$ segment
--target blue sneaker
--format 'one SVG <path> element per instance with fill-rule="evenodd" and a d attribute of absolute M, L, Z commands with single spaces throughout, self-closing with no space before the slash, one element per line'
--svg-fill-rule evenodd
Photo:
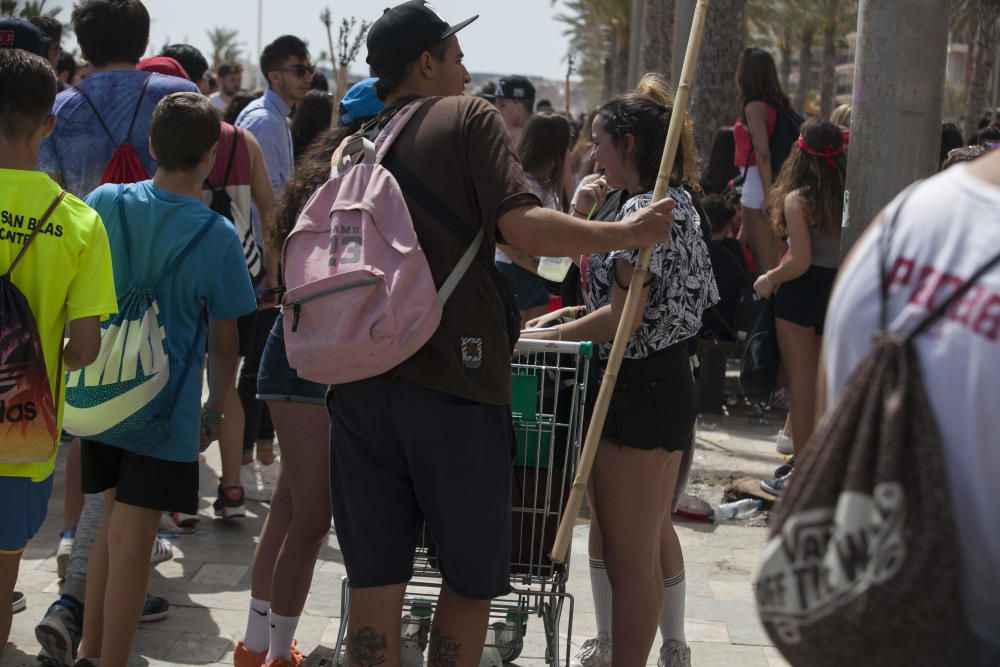
<path fill-rule="evenodd" d="M 781 496 L 789 484 L 794 471 L 789 471 L 787 474 L 773 479 L 766 479 L 760 482 L 761 489 L 775 496 Z"/>
<path fill-rule="evenodd" d="M 169 602 L 164 598 L 151 595 L 147 592 L 146 600 L 140 618 L 140 622 L 147 623 L 162 620 L 168 615 L 169 607 Z"/>
<path fill-rule="evenodd" d="M 70 601 L 65 599 L 61 599 L 49 606 L 44 617 L 35 629 L 35 636 L 43 651 L 48 659 L 48 664 L 60 667 L 68 667 L 74 664 L 81 637 L 82 619 L 79 612 L 79 608 Z"/>

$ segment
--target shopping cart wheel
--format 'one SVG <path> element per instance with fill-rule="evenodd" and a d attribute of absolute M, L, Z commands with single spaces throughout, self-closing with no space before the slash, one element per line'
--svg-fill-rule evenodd
<path fill-rule="evenodd" d="M 499 642 L 497 646 L 501 659 L 505 664 L 510 663 L 517 659 L 520 655 L 523 649 L 523 628 L 521 633 L 517 633 L 517 636 L 511 637 L 504 632 L 506 626 L 502 621 L 491 625 L 495 632 L 495 636 L 499 638 L 503 637 L 504 641 Z"/>

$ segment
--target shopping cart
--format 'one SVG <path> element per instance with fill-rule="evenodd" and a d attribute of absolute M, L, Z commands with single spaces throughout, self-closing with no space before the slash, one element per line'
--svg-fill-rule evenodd
<path fill-rule="evenodd" d="M 492 601 L 485 650 L 506 664 L 521 656 L 530 616 L 540 616 L 546 641 L 545 662 L 556 667 L 569 662 L 575 599 L 566 590 L 570 562 L 556 565 L 548 558 L 576 470 L 582 445 L 588 374 L 594 346 L 590 343 L 538 341 L 523 339 L 516 346 L 512 369 L 514 431 L 518 446 L 512 481 L 512 539 L 510 595 Z M 428 643 L 433 613 L 443 581 L 437 568 L 434 543 L 425 531 L 415 557 L 414 577 L 407 586 L 402 623 L 404 665 L 415 664 L 416 651 L 424 652 Z M 342 665 L 351 589 L 345 576 L 342 585 L 342 619 L 334 654 Z M 566 611 L 566 646 L 561 646 L 560 629 Z"/>

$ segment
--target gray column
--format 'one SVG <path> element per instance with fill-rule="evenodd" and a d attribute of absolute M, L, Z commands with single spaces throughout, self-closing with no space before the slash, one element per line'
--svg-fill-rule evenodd
<path fill-rule="evenodd" d="M 938 0 L 862 0 L 860 5 L 856 60 L 852 102 L 853 106 L 844 231 L 842 238 L 842 253 L 846 253 L 876 215 L 892 198 L 913 181 L 932 175 L 938 166 L 949 22 L 949 3 Z"/>

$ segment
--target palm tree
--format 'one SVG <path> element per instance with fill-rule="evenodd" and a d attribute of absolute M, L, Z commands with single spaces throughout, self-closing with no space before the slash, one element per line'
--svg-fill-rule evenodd
<path fill-rule="evenodd" d="M 967 95 L 964 132 L 966 137 L 970 137 L 976 130 L 979 119 L 983 116 L 987 106 L 987 90 L 989 79 L 993 69 L 996 44 L 997 21 L 1000 16 L 1000 0 L 971 0 L 975 13 L 975 37 L 974 53 L 970 45 L 970 55 L 973 61 L 971 82 L 968 88 Z"/>
<path fill-rule="evenodd" d="M 62 11 L 62 7 L 57 7 L 46 10 L 47 0 L 25 0 L 23 7 L 18 8 L 19 4 L 18 0 L 0 0 L 0 14 L 10 17 L 17 17 L 28 19 L 37 16 L 46 16 L 55 17 Z"/>
<path fill-rule="evenodd" d="M 238 30 L 222 27 L 215 27 L 207 32 L 208 37 L 212 46 L 212 53 L 213 69 L 217 69 L 222 63 L 239 61 L 240 57 L 241 49 L 238 42 Z"/>
<path fill-rule="evenodd" d="M 834 109 L 836 97 L 836 54 L 838 42 L 857 22 L 857 0 L 821 0 L 821 27 L 823 38 L 823 50 L 820 81 L 820 113 L 823 118 L 828 118 Z"/>
<path fill-rule="evenodd" d="M 705 151 L 710 146 L 713 134 L 719 127 L 731 124 L 734 119 L 737 94 L 735 74 L 745 39 L 745 24 L 748 0 L 712 0 L 708 9 L 699 61 L 692 93 L 692 116 L 695 124 L 697 144 Z"/>
<path fill-rule="evenodd" d="M 562 3 L 565 11 L 556 18 L 567 26 L 564 34 L 569 37 L 569 52 L 577 55 L 577 70 L 583 79 L 582 87 L 592 92 L 601 90 L 601 82 L 605 79 L 605 64 L 608 70 L 608 91 L 613 93 L 625 89 L 628 85 L 629 30 L 631 11 L 631 0 L 566 0 Z M 551 0 L 552 4 L 556 5 L 556 0 Z"/>

